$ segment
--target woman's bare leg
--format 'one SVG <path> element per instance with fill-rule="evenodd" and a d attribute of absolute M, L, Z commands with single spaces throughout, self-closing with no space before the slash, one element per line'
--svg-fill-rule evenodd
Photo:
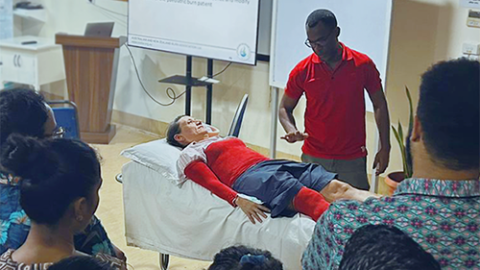
<path fill-rule="evenodd" d="M 324 188 L 320 192 L 324 196 L 327 201 L 332 202 L 342 199 L 351 200 L 356 200 L 361 202 L 365 201 L 368 197 L 374 197 L 378 198 L 382 196 L 368 191 L 357 189 L 348 184 L 338 180 L 334 179 Z"/>

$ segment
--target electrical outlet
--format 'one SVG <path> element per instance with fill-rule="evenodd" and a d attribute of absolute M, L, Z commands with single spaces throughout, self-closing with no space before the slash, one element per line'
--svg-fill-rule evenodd
<path fill-rule="evenodd" d="M 467 19 L 467 26 L 471 27 L 475 27 L 480 28 L 480 11 L 473 10 L 469 10 L 469 13 Z"/>
<path fill-rule="evenodd" d="M 478 55 L 480 54 L 479 50 L 480 45 L 473 44 L 469 43 L 464 43 L 462 47 L 462 53 L 468 55 Z"/>

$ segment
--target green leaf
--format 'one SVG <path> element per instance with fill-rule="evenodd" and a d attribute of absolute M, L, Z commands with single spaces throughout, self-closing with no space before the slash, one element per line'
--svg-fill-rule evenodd
<path fill-rule="evenodd" d="M 398 127 L 398 131 L 393 125 L 392 127 L 394 135 L 397 141 L 399 146 L 402 159 L 404 173 L 406 173 L 407 174 L 409 170 L 406 160 L 406 151 L 404 143 L 404 138 L 399 134 L 402 133 L 403 133 L 402 128 L 400 123 L 399 121 Z"/>
<path fill-rule="evenodd" d="M 407 163 L 406 146 L 405 148 L 406 143 L 406 139 L 404 135 L 403 127 L 399 120 L 398 127 L 396 128 L 392 125 L 393 132 L 396 139 L 399 145 L 400 150 L 403 163 L 403 169 L 406 176 L 407 177 L 411 177 L 412 173 L 412 169 Z M 412 131 L 414 119 L 413 108 L 413 104 L 410 92 L 407 86 L 405 86 L 405 89 L 408 101 L 409 107 L 409 115 L 408 132 Z"/>
<path fill-rule="evenodd" d="M 413 126 L 413 118 L 414 120 L 413 111 L 413 104 L 410 92 L 407 86 L 405 86 L 407 97 L 409 104 L 409 122 L 408 126 L 409 130 L 408 131 L 412 130 Z"/>
<path fill-rule="evenodd" d="M 402 143 L 402 147 L 403 146 L 405 142 L 404 137 L 403 129 L 401 124 L 399 121 L 398 126 L 398 133 Z"/>
<path fill-rule="evenodd" d="M 392 126 L 393 132 L 396 139 L 399 145 L 400 149 L 401 149 L 403 142 L 402 144 L 402 140 L 397 130 L 394 126 Z"/>

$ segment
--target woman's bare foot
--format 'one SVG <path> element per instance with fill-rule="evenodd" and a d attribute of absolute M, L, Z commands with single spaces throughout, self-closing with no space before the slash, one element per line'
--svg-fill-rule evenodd
<path fill-rule="evenodd" d="M 375 197 L 379 199 L 380 195 L 366 191 L 357 189 L 348 184 L 338 180 L 334 179 L 323 189 L 320 192 L 325 198 L 328 202 L 333 202 L 337 200 L 343 199 L 350 200 L 354 200 L 362 202 L 366 200 L 366 199 L 370 197 Z"/>

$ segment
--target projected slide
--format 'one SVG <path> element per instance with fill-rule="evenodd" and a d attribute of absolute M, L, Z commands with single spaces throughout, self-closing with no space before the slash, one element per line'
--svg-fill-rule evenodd
<path fill-rule="evenodd" d="M 259 0 L 129 0 L 128 37 L 128 45 L 182 54 L 247 64 L 256 64 Z"/>

